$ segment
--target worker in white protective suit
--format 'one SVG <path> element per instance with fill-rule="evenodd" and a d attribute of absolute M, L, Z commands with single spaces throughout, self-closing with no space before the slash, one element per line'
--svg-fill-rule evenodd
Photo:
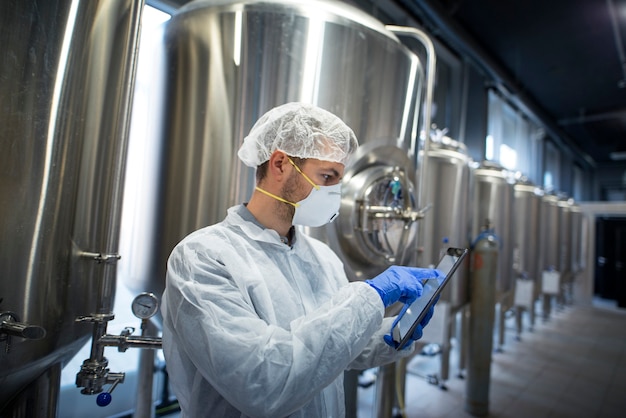
<path fill-rule="evenodd" d="M 291 103 L 277 107 L 263 115 L 250 131 L 237 155 L 246 165 L 257 168 L 257 186 L 248 203 L 232 207 L 223 222 L 192 232 L 177 245 L 168 260 L 166 288 L 163 297 L 163 348 L 172 387 L 179 401 L 183 417 L 343 417 L 345 413 L 343 374 L 346 369 L 367 369 L 388 363 L 412 354 L 412 348 L 397 351 L 388 337 L 394 318 L 384 318 L 385 308 L 398 301 L 411 302 L 421 295 L 420 279 L 438 276 L 435 270 L 393 266 L 369 281 L 349 282 L 339 258 L 327 245 L 300 232 L 293 225 L 321 226 L 337 216 L 340 203 L 340 183 L 346 162 L 358 145 L 354 132 L 335 115 L 312 105 Z M 423 328 L 419 326 L 412 338 L 420 339 Z"/>

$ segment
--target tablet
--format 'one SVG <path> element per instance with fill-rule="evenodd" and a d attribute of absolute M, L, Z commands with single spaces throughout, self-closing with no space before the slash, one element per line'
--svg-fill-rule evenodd
<path fill-rule="evenodd" d="M 424 318 L 437 299 L 440 294 L 464 259 L 468 252 L 468 249 L 456 248 L 448 248 L 446 252 L 436 267 L 442 276 L 430 279 L 426 279 L 422 281 L 423 291 L 422 295 L 411 304 L 405 304 L 394 323 L 392 330 L 392 339 L 398 344 L 397 349 L 401 349 L 411 342 L 411 336 L 417 326 Z"/>

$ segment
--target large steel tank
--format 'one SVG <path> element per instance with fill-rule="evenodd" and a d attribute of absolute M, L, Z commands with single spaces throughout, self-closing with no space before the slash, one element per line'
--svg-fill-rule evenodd
<path fill-rule="evenodd" d="M 584 227 L 585 223 L 583 213 L 579 205 L 572 199 L 570 209 L 572 230 L 571 239 L 572 243 L 571 268 L 572 274 L 575 275 L 582 271 L 584 266 L 584 242 L 583 240 L 585 236 Z"/>
<path fill-rule="evenodd" d="M 514 269 L 517 275 L 521 277 L 527 277 L 535 282 L 535 289 L 539 288 L 541 281 L 541 275 L 538 274 L 539 256 L 539 247 L 541 204 L 544 193 L 542 189 L 538 187 L 528 180 L 528 178 L 523 176 L 517 180 L 514 187 L 515 205 L 516 214 L 515 219 L 516 226 L 515 243 L 516 252 L 514 258 Z"/>
<path fill-rule="evenodd" d="M 165 263 L 174 245 L 191 230 L 221 221 L 228 207 L 246 201 L 254 187 L 254 171 L 239 162 L 236 153 L 244 137 L 257 119 L 268 110 L 283 103 L 297 101 L 313 103 L 338 115 L 355 131 L 361 146 L 344 177 L 344 196 L 350 196 L 347 206 L 342 203 L 341 214 L 327 232 L 332 247 L 346 258 L 346 267 L 351 280 L 369 274 L 362 260 L 373 252 L 376 260 L 383 264 L 406 256 L 397 244 L 410 242 L 411 235 L 402 228 L 390 228 L 385 220 L 371 218 L 363 222 L 352 245 L 367 241 L 356 255 L 344 253 L 345 241 L 340 242 L 341 228 L 355 229 L 341 224 L 344 213 L 351 213 L 355 205 L 371 208 L 377 201 L 401 209 L 413 206 L 412 192 L 415 168 L 410 155 L 414 145 L 416 124 L 424 70 L 417 56 L 401 44 L 398 38 L 376 19 L 345 3 L 333 1 L 200 1 L 187 4 L 164 26 L 165 73 L 165 105 L 159 117 L 163 122 L 154 140 L 161 148 L 161 163 L 153 173 L 143 174 L 151 185 L 157 179 L 159 194 L 155 204 L 159 208 L 154 227 L 154 249 L 147 248 L 143 240 L 135 240 L 138 251 L 149 252 L 145 270 L 128 279 L 128 287 L 161 293 L 164 287 Z M 380 231 L 391 233 L 382 238 Z"/>
<path fill-rule="evenodd" d="M 103 282 L 115 279 L 121 190 L 134 63 L 142 0 L 7 0 L 0 2 L 0 147 L 0 271 L 0 416 L 54 416 L 61 368 L 85 343 L 92 331 L 91 326 L 74 322 L 79 315 L 111 313 L 111 306 L 101 305 L 103 311 L 97 311 L 97 300 L 112 300 L 112 295 L 100 295 Z"/>
<path fill-rule="evenodd" d="M 427 153 L 428 162 L 425 177 L 424 204 L 430 208 L 425 217 L 419 224 L 419 248 L 417 264 L 421 266 L 436 265 L 441 257 L 442 248 L 454 247 L 469 248 L 469 213 L 467 209 L 469 202 L 470 176 L 470 158 L 465 145 L 446 136 L 432 136 Z M 458 269 L 454 279 L 446 288 L 442 294 L 441 300 L 449 302 L 453 311 L 461 307 L 469 302 L 468 281 L 468 262 Z"/>
<path fill-rule="evenodd" d="M 560 213 L 559 220 L 558 251 L 558 265 L 557 270 L 561 271 L 562 281 L 565 284 L 570 282 L 572 278 L 572 252 L 573 248 L 572 241 L 572 222 L 571 209 L 572 201 L 566 196 L 561 196 L 557 204 Z"/>
<path fill-rule="evenodd" d="M 540 222 L 540 228 L 541 234 L 539 242 L 539 258 L 538 275 L 541 276 L 542 272 L 548 270 L 557 270 L 559 267 L 559 248 L 560 212 L 558 204 L 559 199 L 557 195 L 553 193 L 545 193 L 542 199 Z"/>
<path fill-rule="evenodd" d="M 560 230 L 562 226 L 561 217 L 562 212 L 559 206 L 559 198 L 555 193 L 551 192 L 545 194 L 542 200 L 540 226 L 541 234 L 539 242 L 540 247 L 538 273 L 542 279 L 541 291 L 543 299 L 543 307 L 542 314 L 545 320 L 550 316 L 553 295 L 559 292 L 560 283 L 562 282 L 561 276 L 557 274 L 560 264 Z"/>
<path fill-rule="evenodd" d="M 499 300 L 512 290 L 514 277 L 513 268 L 513 256 L 515 249 L 515 210 L 514 179 L 510 172 L 492 161 L 485 161 L 472 171 L 471 216 L 472 216 L 471 231 L 472 240 L 476 239 L 485 227 L 491 228 L 500 241 L 496 286 L 497 298 Z"/>

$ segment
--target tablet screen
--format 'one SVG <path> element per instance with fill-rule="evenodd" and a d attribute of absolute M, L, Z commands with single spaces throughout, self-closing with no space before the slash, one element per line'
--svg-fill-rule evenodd
<path fill-rule="evenodd" d="M 438 296 L 449 281 L 458 267 L 462 262 L 468 251 L 467 249 L 455 248 L 449 248 L 436 267 L 441 276 L 436 278 L 422 280 L 423 290 L 423 294 L 410 305 L 405 305 L 400 313 L 392 332 L 393 340 L 399 344 L 398 350 L 410 343 L 410 338 L 416 327 L 423 319 L 432 305 L 436 302 Z"/>

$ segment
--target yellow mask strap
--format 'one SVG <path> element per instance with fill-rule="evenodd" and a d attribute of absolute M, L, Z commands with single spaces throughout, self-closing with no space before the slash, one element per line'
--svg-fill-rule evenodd
<path fill-rule="evenodd" d="M 304 177 L 316 190 L 320 190 L 320 186 L 316 185 L 307 175 L 303 173 L 299 167 L 288 157 L 288 160 L 299 173 L 304 176 Z"/>
<path fill-rule="evenodd" d="M 299 205 L 301 204 L 297 203 L 290 202 L 282 198 L 264 190 L 258 187 L 255 187 L 256 190 L 266 195 L 282 202 L 285 203 L 289 204 L 297 208 L 297 207 L 301 206 Z"/>

